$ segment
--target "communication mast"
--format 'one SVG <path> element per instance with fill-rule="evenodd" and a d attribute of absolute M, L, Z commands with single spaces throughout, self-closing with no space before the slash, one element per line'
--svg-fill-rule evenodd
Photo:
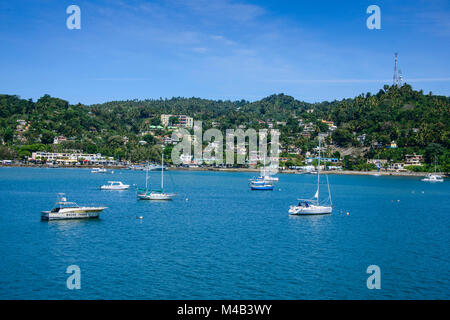
<path fill-rule="evenodd" d="M 398 58 L 398 54 L 397 51 L 394 55 L 394 61 L 395 59 L 394 67 L 393 84 L 394 86 L 398 86 L 398 80 L 399 82 L 397 67 Z"/>

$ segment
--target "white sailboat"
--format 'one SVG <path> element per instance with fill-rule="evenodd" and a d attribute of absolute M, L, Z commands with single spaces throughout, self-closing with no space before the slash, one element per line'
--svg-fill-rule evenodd
<path fill-rule="evenodd" d="M 266 174 L 265 155 L 264 157 L 264 163 L 261 172 L 260 176 L 257 177 L 253 177 L 250 181 L 249 185 L 251 190 L 273 190 L 274 187 L 273 182 L 278 180 L 278 178 L 274 179 L 270 179 L 272 178 Z"/>
<path fill-rule="evenodd" d="M 146 188 L 144 189 L 138 189 L 138 198 L 142 200 L 172 200 L 175 195 L 177 194 L 171 193 L 165 193 L 164 190 L 164 155 L 162 151 L 161 179 L 161 189 L 159 190 L 149 190 L 148 187 L 148 167 L 147 165 L 146 174 Z"/>
<path fill-rule="evenodd" d="M 272 170 L 273 168 L 269 166 L 269 170 L 267 170 L 267 168 L 264 163 L 264 165 L 261 171 L 261 176 L 264 180 L 265 181 L 278 181 L 279 179 L 278 177 L 274 176 L 274 174 Z M 264 162 L 265 164 L 265 161 Z"/>
<path fill-rule="evenodd" d="M 330 189 L 327 175 L 327 182 L 329 198 L 327 203 L 320 203 L 320 170 L 321 150 L 320 135 L 319 138 L 319 157 L 318 161 L 317 182 L 317 190 L 313 198 L 315 199 L 298 199 L 300 202 L 296 205 L 290 206 L 289 213 L 291 215 L 313 215 L 332 214 L 332 205 Z"/>

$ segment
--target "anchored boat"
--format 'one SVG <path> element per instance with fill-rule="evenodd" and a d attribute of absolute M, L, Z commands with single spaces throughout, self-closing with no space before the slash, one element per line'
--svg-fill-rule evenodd
<path fill-rule="evenodd" d="M 436 171 L 436 157 L 434 162 L 435 168 L 435 170 L 434 174 L 427 174 L 426 177 L 422 179 L 422 181 L 431 182 L 443 182 L 444 180 L 442 176 L 437 174 Z"/>
<path fill-rule="evenodd" d="M 314 199 L 297 199 L 301 201 L 296 205 L 290 206 L 289 213 L 291 215 L 313 215 L 332 214 L 332 205 L 331 196 L 328 179 L 327 175 L 327 182 L 329 198 L 327 203 L 320 203 L 319 197 L 320 189 L 320 168 L 321 150 L 320 135 L 319 137 L 319 156 L 318 160 L 317 183 L 317 190 L 314 196 Z"/>
<path fill-rule="evenodd" d="M 54 207 L 51 211 L 41 211 L 41 220 L 52 220 L 75 219 L 98 218 L 100 214 L 106 207 L 92 207 L 80 206 L 73 202 L 68 202 L 66 198 L 64 193 L 58 193 L 58 199 Z"/>
<path fill-rule="evenodd" d="M 168 193 L 164 192 L 164 155 L 162 151 L 162 165 L 160 166 L 161 172 L 161 188 L 158 190 L 149 190 L 148 187 L 148 172 L 149 168 L 147 165 L 146 174 L 146 185 L 145 189 L 138 189 L 138 193 L 137 195 L 139 199 L 144 200 L 171 200 L 177 195 L 173 193 Z"/>
<path fill-rule="evenodd" d="M 130 188 L 130 185 L 124 184 L 120 181 L 108 181 L 108 183 L 107 185 L 103 185 L 99 188 L 102 190 L 126 190 Z"/>
<path fill-rule="evenodd" d="M 264 178 L 262 178 L 262 179 L 258 177 L 250 180 L 250 186 L 251 190 L 273 190 L 274 186 L 272 182 L 264 180 Z"/>
<path fill-rule="evenodd" d="M 107 173 L 107 169 L 103 168 L 93 168 L 91 171 L 91 173 Z"/>
<path fill-rule="evenodd" d="M 431 182 L 443 182 L 444 180 L 442 176 L 437 174 L 427 174 L 425 178 L 422 179 L 422 181 Z"/>

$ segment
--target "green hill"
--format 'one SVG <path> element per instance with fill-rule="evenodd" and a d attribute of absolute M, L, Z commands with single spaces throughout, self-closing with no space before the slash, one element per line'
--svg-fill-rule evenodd
<path fill-rule="evenodd" d="M 152 135 L 142 135 L 152 125 L 160 125 L 160 114 L 184 114 L 203 121 L 204 130 L 214 125 L 223 130 L 242 126 L 258 129 L 267 127 L 269 123 L 280 130 L 283 147 L 287 150 L 294 146 L 300 148 L 302 155 L 317 145 L 317 133 L 329 131 L 328 125 L 320 120 L 333 121 L 338 128 L 327 138 L 328 144 L 343 148 L 362 148 L 366 158 L 377 158 L 401 161 L 406 154 L 415 152 L 425 154 L 427 162 L 432 162 L 435 156 L 448 170 L 450 142 L 450 97 L 438 96 L 413 90 L 410 85 L 406 84 L 401 87 L 387 85 L 376 94 L 363 94 L 351 99 L 313 104 L 300 101 L 283 94 L 276 94 L 254 102 L 211 100 L 196 98 L 174 98 L 170 99 L 114 101 L 87 106 L 82 104 L 72 105 L 63 100 L 45 95 L 36 101 L 26 100 L 14 95 L 0 95 L 0 158 L 25 157 L 35 150 L 54 150 L 75 149 L 90 153 L 99 153 L 133 161 L 158 159 L 160 152 L 157 139 Z M 68 140 L 56 145 L 52 144 L 55 136 L 64 136 Z M 308 135 L 304 133 L 306 123 L 313 128 Z M 159 129 L 153 135 L 160 136 L 168 133 Z M 384 148 L 394 142 L 399 147 L 395 149 Z M 19 120 L 23 120 L 27 123 L 21 128 Z M 146 146 L 138 143 L 143 140 L 147 141 Z"/>

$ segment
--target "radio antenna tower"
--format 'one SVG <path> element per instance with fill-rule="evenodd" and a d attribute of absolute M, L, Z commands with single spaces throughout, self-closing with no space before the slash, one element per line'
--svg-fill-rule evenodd
<path fill-rule="evenodd" d="M 400 86 L 402 86 L 403 78 L 401 69 L 399 69 L 398 74 L 398 86 L 402 87 Z"/>
<path fill-rule="evenodd" d="M 397 68 L 398 57 L 398 53 L 395 53 L 394 57 L 395 61 L 394 67 L 393 84 L 394 86 L 398 86 L 399 78 Z"/>

